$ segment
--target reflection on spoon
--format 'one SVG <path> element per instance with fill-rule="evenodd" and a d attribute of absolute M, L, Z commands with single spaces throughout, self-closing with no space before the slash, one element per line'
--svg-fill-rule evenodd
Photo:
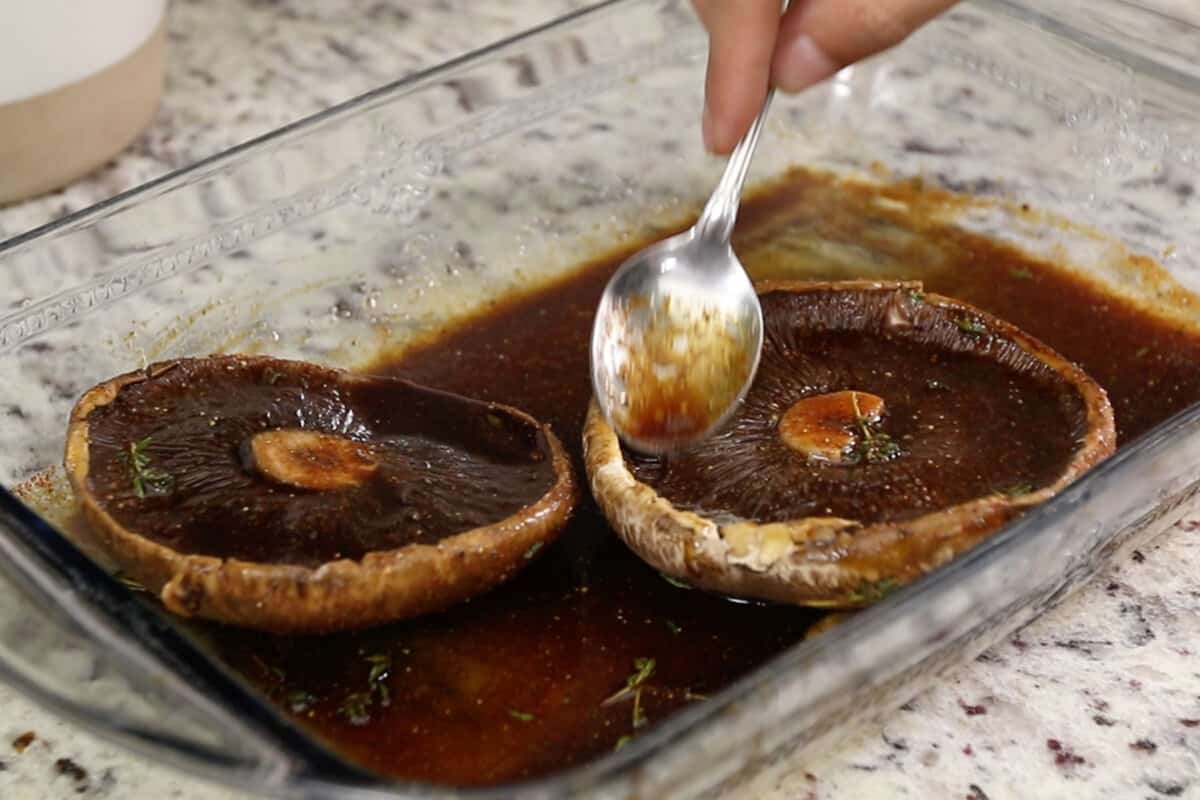
<path fill-rule="evenodd" d="M 762 346 L 762 313 L 753 285 L 729 244 L 746 175 L 771 99 L 769 94 L 757 119 L 731 155 L 722 178 L 694 227 L 639 252 L 623 263 L 609 283 L 599 305 L 591 342 L 592 384 L 600 410 L 626 444 L 643 452 L 660 453 L 686 446 L 713 434 L 731 417 L 754 379 Z"/>

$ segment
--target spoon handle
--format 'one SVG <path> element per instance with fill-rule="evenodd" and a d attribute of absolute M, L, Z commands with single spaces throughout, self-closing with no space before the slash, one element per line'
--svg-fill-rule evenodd
<path fill-rule="evenodd" d="M 701 237 L 710 241 L 724 243 L 731 237 L 739 206 L 741 193 L 774 92 L 773 87 L 768 92 L 758 115 L 747 132 L 732 151 L 721 179 L 704 208 L 695 227 Z"/>

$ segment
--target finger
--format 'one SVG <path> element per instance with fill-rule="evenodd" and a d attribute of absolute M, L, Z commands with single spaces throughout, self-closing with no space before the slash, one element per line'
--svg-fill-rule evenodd
<path fill-rule="evenodd" d="M 705 92 L 704 133 L 705 146 L 714 153 L 728 153 L 748 129 L 765 99 L 781 12 L 781 0 L 695 0 L 695 6 L 710 36 L 710 44 Z"/>
<path fill-rule="evenodd" d="M 894 46 L 922 25 L 955 4 L 956 0 L 807 0 L 790 8 L 782 21 L 771 71 L 773 84 L 785 92 L 798 92 L 832 75 L 839 69 Z"/>

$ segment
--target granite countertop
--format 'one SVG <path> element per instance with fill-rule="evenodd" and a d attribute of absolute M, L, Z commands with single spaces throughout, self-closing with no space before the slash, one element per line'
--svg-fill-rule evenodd
<path fill-rule="evenodd" d="M 782 778 L 771 798 L 965 797 L 976 800 L 1033 797 L 1200 797 L 1200 548 L 1200 510 L 1195 510 L 1165 536 L 1110 567 L 1071 599 L 889 716 L 881 726 L 865 729 L 824 759 L 807 762 Z M 170 64 L 166 97 L 152 127 L 126 152 L 100 171 L 66 190 L 0 211 L 0 239 L 24 231 L 379 85 L 586 4 L 575 0 L 354 2 L 333 5 L 284 0 L 173 0 L 170 16 Z M 136 797 L 232 798 L 234 793 L 172 772 L 99 739 L 4 691 L 0 760 L 0 796 L 5 798 Z M 1194 0 L 1156 0 L 1155 7 L 1200 20 Z"/>

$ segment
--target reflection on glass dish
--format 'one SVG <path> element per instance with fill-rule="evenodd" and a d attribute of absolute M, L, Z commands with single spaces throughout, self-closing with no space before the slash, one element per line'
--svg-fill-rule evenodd
<path fill-rule="evenodd" d="M 909 562 L 905 548 L 881 542 L 878 575 L 857 574 L 825 599 L 830 605 L 867 605 L 982 538 L 1007 518 L 1043 500 L 1112 448 L 1114 426 L 1125 441 L 1200 396 L 1200 377 L 1165 353 L 1200 357 L 1200 338 L 1017 249 L 937 223 L 937 212 L 961 198 L 908 183 L 879 188 L 798 170 L 747 203 L 735 242 L 754 277 L 779 280 L 802 272 L 811 282 L 766 284 L 764 298 L 777 324 L 770 347 L 808 351 L 785 323 L 805 313 L 894 332 L 889 341 L 831 333 L 812 349 L 826 362 L 815 372 L 784 364 L 765 369 L 743 415 L 762 405 L 765 443 L 794 470 L 809 471 L 810 487 L 789 494 L 787 475 L 741 465 L 736 476 L 722 474 L 723 448 L 745 423 L 675 462 L 645 459 L 628 464 L 641 481 L 670 483 L 670 469 L 692 470 L 702 496 L 673 498 L 698 509 L 738 515 L 784 498 L 798 510 L 866 514 L 900 522 L 977 498 L 987 525 Z M 621 527 L 623 509 L 585 496 L 558 539 L 535 542 L 522 553 L 521 571 L 499 588 L 422 618 L 323 636 L 271 635 L 208 622 L 190 623 L 203 641 L 289 715 L 362 766 L 396 777 L 454 785 L 490 785 L 548 774 L 619 748 L 684 708 L 697 704 L 824 624 L 820 613 L 788 604 L 737 604 L 691 587 L 695 573 L 662 574 L 626 550 L 607 523 L 605 512 Z M 623 249 L 543 288 L 519 295 L 397 354 L 386 354 L 365 370 L 477 399 L 481 410 L 500 404 L 524 409 L 561 439 L 577 475 L 585 471 L 584 420 L 591 394 L 587 367 L 590 314 Z M 332 448 L 338 469 L 312 476 L 239 421 L 240 439 L 226 443 L 224 464 L 244 480 L 301 491 L 358 492 L 378 456 Z M 128 502 L 164 502 L 185 478 L 169 449 L 154 447 L 154 430 L 137 428 L 150 442 L 127 431 L 109 436 L 114 493 Z M 224 358 L 195 362 L 193 369 L 230 368 L 243 377 L 232 387 L 222 379 L 188 401 L 198 424 L 212 422 L 204 402 L 224 403 L 242 393 L 294 390 L 305 369 L 266 359 Z M 351 420 L 341 395 L 318 386 L 363 381 L 361 390 L 387 389 L 351 375 L 320 370 L 283 411 L 330 424 L 312 428 L 369 442 L 372 414 L 357 406 Z M 813 283 L 843 277 L 846 265 L 813 247 L 838 241 L 867 241 L 924 283 Z M 945 469 L 923 456 L 949 453 L 964 471 L 955 486 L 937 484 Z M 820 477 L 834 473 L 879 487 L 858 499 Z M 589 450 L 591 484 L 603 486 L 621 465 L 600 463 Z M 487 454 L 472 484 L 479 489 L 506 458 Z M 382 507 L 358 533 L 391 536 Z M 440 512 L 471 507 L 467 494 L 436 497 Z M 918 418 L 938 421 L 947 441 L 925 439 Z M 1083 367 L 1072 366 L 1013 326 L 1029 331 Z M 243 556 L 263 557 L 249 524 Z M 903 509 L 876 504 L 890 492 L 911 502 Z M 334 548 L 351 561 L 374 545 Z M 334 488 L 305 486 L 333 475 L 348 481 Z M 1091 371 L 1113 399 L 1112 409 L 1083 370 Z M 805 391 L 767 386 L 799 377 Z M 1151 378 L 1170 391 L 1141 392 Z M 720 477 L 706 484 L 704 458 Z M 145 498 L 137 497 L 138 455 Z M 418 400 L 429 391 L 402 384 Z M 790 443 L 780 432 L 792 422 Z"/>

